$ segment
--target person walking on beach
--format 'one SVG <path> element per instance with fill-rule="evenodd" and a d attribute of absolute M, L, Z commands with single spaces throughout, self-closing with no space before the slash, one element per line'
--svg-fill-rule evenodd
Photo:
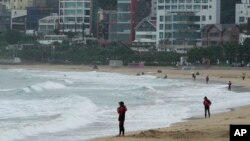
<path fill-rule="evenodd" d="M 208 85 L 209 78 L 208 74 L 206 77 L 206 82 Z"/>
<path fill-rule="evenodd" d="M 243 73 L 242 76 L 242 80 L 245 80 L 245 73 Z"/>
<path fill-rule="evenodd" d="M 192 74 L 193 80 L 196 80 L 196 76 L 193 72 Z"/>
<path fill-rule="evenodd" d="M 125 114 L 127 110 L 126 106 L 125 106 L 123 101 L 119 102 L 119 108 L 118 106 L 117 111 L 119 115 L 118 119 L 119 123 L 119 136 L 122 136 L 120 135 L 124 136 L 125 130 L 124 126 L 125 118 Z"/>
<path fill-rule="evenodd" d="M 231 86 L 232 84 L 230 80 L 228 83 L 228 90 L 231 90 Z"/>
<path fill-rule="evenodd" d="M 205 118 L 207 118 L 207 113 L 209 118 L 210 118 L 210 111 L 211 101 L 206 97 L 204 97 L 203 106 L 204 104 L 205 112 Z"/>

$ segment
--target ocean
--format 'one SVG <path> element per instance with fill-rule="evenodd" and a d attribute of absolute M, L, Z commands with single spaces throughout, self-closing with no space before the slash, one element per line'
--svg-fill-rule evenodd
<path fill-rule="evenodd" d="M 119 101 L 123 101 L 128 109 L 126 116 L 125 128 L 127 132 L 132 131 L 166 127 L 174 123 L 179 122 L 192 117 L 204 117 L 203 97 L 206 96 L 212 101 L 211 112 L 211 117 L 215 113 L 228 111 L 231 108 L 246 105 L 250 103 L 250 92 L 236 92 L 227 90 L 227 84 L 217 83 L 205 84 L 205 81 L 182 80 L 178 79 L 163 79 L 148 75 L 140 76 L 133 76 L 114 73 L 94 72 L 69 72 L 47 71 L 16 69 L 0 69 L 0 74 L 1 78 L 0 85 L 0 141 L 82 141 L 97 137 L 109 135 L 118 135 L 118 116 L 116 111 Z"/>

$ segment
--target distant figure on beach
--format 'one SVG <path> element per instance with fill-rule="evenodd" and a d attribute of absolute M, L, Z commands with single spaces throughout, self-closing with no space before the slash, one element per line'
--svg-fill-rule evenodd
<path fill-rule="evenodd" d="M 231 89 L 232 84 L 230 80 L 228 83 L 228 90 L 232 90 Z"/>
<path fill-rule="evenodd" d="M 164 79 L 167 79 L 169 77 L 166 75 L 165 74 Z"/>
<path fill-rule="evenodd" d="M 193 80 L 196 80 L 196 76 L 193 72 L 192 75 Z"/>
<path fill-rule="evenodd" d="M 140 73 L 137 73 L 137 76 L 140 76 Z"/>
<path fill-rule="evenodd" d="M 143 75 L 144 75 L 144 72 L 140 73 Z"/>
<path fill-rule="evenodd" d="M 119 102 L 119 108 L 118 106 L 117 111 L 119 115 L 118 122 L 119 120 L 119 136 L 122 136 L 120 135 L 124 136 L 125 130 L 124 126 L 125 118 L 125 114 L 127 110 L 126 106 L 125 106 L 123 101 Z"/>
<path fill-rule="evenodd" d="M 208 85 L 209 79 L 209 75 L 207 75 L 206 78 L 206 82 Z"/>
<path fill-rule="evenodd" d="M 207 118 L 207 113 L 209 118 L 210 118 L 210 111 L 211 101 L 206 97 L 204 97 L 203 106 L 204 104 L 205 112 L 205 118 Z"/>
<path fill-rule="evenodd" d="M 98 66 L 96 65 L 94 65 L 93 69 L 98 69 Z"/>
<path fill-rule="evenodd" d="M 162 70 L 159 70 L 156 72 L 161 73 L 162 73 Z"/>
<path fill-rule="evenodd" d="M 245 73 L 243 73 L 242 76 L 242 80 L 245 80 Z"/>

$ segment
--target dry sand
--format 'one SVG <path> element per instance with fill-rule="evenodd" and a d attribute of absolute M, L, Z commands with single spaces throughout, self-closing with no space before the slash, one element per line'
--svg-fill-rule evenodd
<path fill-rule="evenodd" d="M 233 109 L 229 112 L 213 115 L 208 119 L 202 119 L 194 118 L 184 122 L 175 124 L 168 128 L 156 129 L 128 133 L 125 137 L 104 137 L 95 139 L 92 141 L 229 141 L 229 124 L 250 124 L 250 106 L 246 106 Z M 226 85 L 228 81 L 232 81 L 233 85 L 232 90 L 241 91 L 249 91 L 250 81 L 250 69 L 226 68 L 211 68 L 207 69 L 203 68 L 193 68 L 190 70 L 185 70 L 167 67 L 156 67 L 134 68 L 123 67 L 121 68 L 113 68 L 106 66 L 99 66 L 98 70 L 94 71 L 123 73 L 121 74 L 135 75 L 144 72 L 144 74 L 153 75 L 163 78 L 166 74 L 169 78 L 173 78 L 192 79 L 190 74 L 198 72 L 201 74 L 197 76 L 198 81 L 201 81 L 201 83 L 205 83 L 205 78 L 208 74 L 211 81 L 217 81 Z M 3 68 L 14 68 L 37 69 L 41 70 L 62 71 L 92 71 L 93 66 L 75 65 L 46 65 L 0 65 L 0 69 Z M 246 76 L 246 80 L 242 80 L 243 72 Z M 157 73 L 157 70 L 161 70 L 163 73 Z"/>

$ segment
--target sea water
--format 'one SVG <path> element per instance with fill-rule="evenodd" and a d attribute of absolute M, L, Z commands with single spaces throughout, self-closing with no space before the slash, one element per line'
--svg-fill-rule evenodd
<path fill-rule="evenodd" d="M 116 111 L 119 101 L 124 101 L 128 109 L 125 124 L 126 131 L 144 130 L 154 128 L 166 127 L 172 124 L 194 116 L 204 117 L 203 97 L 206 96 L 212 101 L 211 113 L 226 111 L 229 108 L 245 105 L 250 103 L 250 92 L 237 93 L 232 91 L 227 91 L 227 84 L 206 84 L 202 81 L 163 79 L 158 78 L 146 75 L 142 76 L 132 76 L 113 73 L 89 72 L 60 72 L 16 69 L 2 69 L 0 72 L 1 79 L 0 84 L 0 141 L 81 141 L 96 137 L 108 135 L 118 135 L 118 116 Z"/>

